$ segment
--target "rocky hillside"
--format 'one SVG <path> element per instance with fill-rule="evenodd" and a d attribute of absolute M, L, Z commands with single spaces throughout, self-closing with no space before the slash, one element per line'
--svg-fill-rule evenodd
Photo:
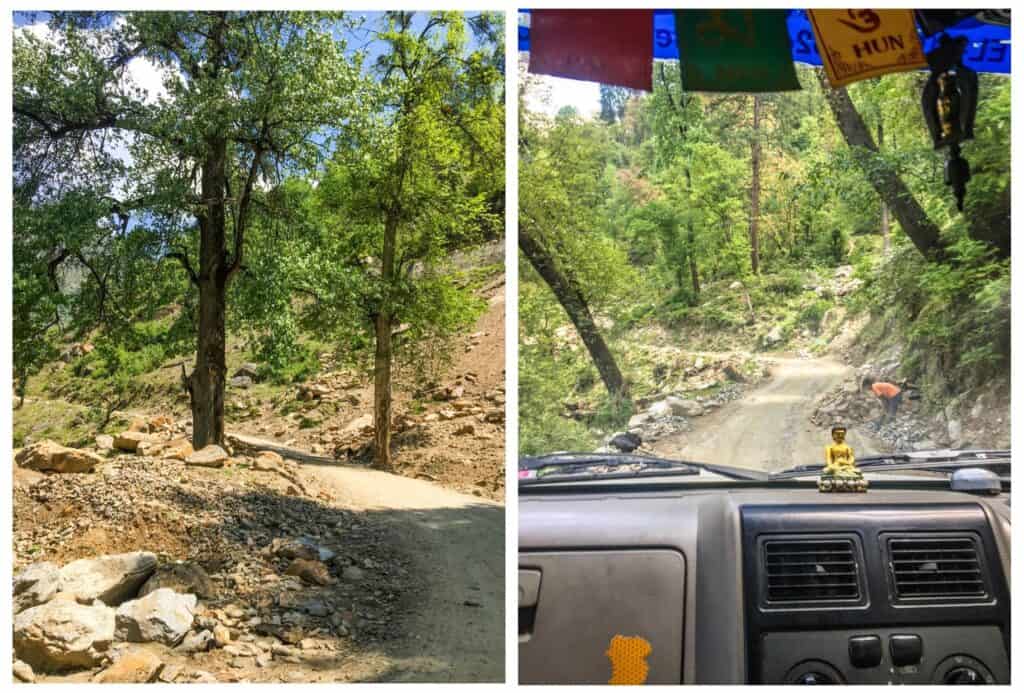
<path fill-rule="evenodd" d="M 385 661 L 373 651 L 399 634 L 403 615 L 409 611 L 421 586 L 389 524 L 369 513 L 346 511 L 292 463 L 269 451 L 248 457 L 210 448 L 188 455 L 187 444 L 174 443 L 174 432 L 127 432 L 112 442 L 121 448 L 136 446 L 133 453 L 115 447 L 103 454 L 68 449 L 47 441 L 34 444 L 18 453 L 14 487 L 14 590 L 16 675 L 22 680 L 165 681 L 171 682 L 353 679 L 378 677 Z"/>
<path fill-rule="evenodd" d="M 450 570 L 475 576 L 478 571 L 448 560 L 429 542 L 419 549 L 411 526 L 429 516 L 466 523 L 459 510 L 430 499 L 429 489 L 456 489 L 488 516 L 500 515 L 504 494 L 504 282 L 499 269 L 476 289 L 488 306 L 472 329 L 441 346 L 448 350 L 433 382 L 425 382 L 421 372 L 398 365 L 394 391 L 394 473 L 433 483 L 380 475 L 412 486 L 412 498 L 395 498 L 397 507 L 418 508 L 398 513 L 351 499 L 326 473 L 340 466 L 360 471 L 371 461 L 372 377 L 324 351 L 314 374 L 299 383 L 281 384 L 237 342 L 229 348 L 230 383 L 226 393 L 228 444 L 193 450 L 187 397 L 179 385 L 180 358 L 144 374 L 131 404 L 90 399 L 88 365 L 90 343 L 72 345 L 30 383 L 25 402 L 14 402 L 15 427 L 13 516 L 15 675 L 21 681 L 174 682 L 253 681 L 367 681 L 446 676 L 443 664 L 407 664 L 410 638 L 424 647 L 432 636 L 413 633 L 440 582 L 461 591 Z M 500 626 L 504 576 L 495 574 L 492 584 L 475 578 L 457 607 L 482 613 Z M 501 545 L 501 528 L 479 528 L 479 545 L 461 547 L 466 560 L 493 568 L 480 553 Z M 455 660 L 464 653 L 448 653 L 453 668 L 470 666 Z M 456 608 L 444 618 L 461 618 Z"/>

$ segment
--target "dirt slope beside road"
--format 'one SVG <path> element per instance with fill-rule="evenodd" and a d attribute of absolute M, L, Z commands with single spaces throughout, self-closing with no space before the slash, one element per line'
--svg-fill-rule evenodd
<path fill-rule="evenodd" d="M 338 503 L 347 508 L 370 511 L 390 522 L 403 546 L 399 547 L 412 558 L 414 569 L 426 581 L 426 589 L 402 631 L 408 635 L 386 646 L 391 666 L 377 679 L 383 681 L 504 682 L 504 506 L 453 491 L 433 483 L 358 467 L 305 464 L 302 472 L 333 493 Z"/>
<path fill-rule="evenodd" d="M 803 359 L 779 356 L 773 359 L 772 377 L 763 385 L 750 391 L 742 398 L 707 416 L 694 420 L 694 431 L 666 437 L 651 446 L 655 453 L 668 457 L 769 471 L 778 471 L 797 465 L 824 462 L 824 448 L 829 442 L 828 431 L 814 426 L 809 419 L 818 396 L 830 390 L 852 374 L 852 368 L 830 358 Z M 847 439 L 858 457 L 883 451 L 881 444 L 865 433 L 851 426 Z"/>

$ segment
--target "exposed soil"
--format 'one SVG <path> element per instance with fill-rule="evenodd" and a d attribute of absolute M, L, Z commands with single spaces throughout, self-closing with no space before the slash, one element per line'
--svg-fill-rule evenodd
<path fill-rule="evenodd" d="M 489 284 L 480 294 L 489 304 L 470 334 L 461 336 L 449 345 L 456 355 L 434 388 L 416 383 L 399 372 L 394 385 L 393 409 L 400 427 L 393 436 L 395 473 L 435 482 L 465 493 L 503 502 L 505 485 L 504 462 L 504 339 L 505 303 L 504 282 Z M 296 410 L 282 417 L 280 403 L 262 402 L 248 409 L 256 414 L 236 413 L 230 430 L 268 438 L 318 454 L 333 455 L 344 461 L 368 462 L 372 430 L 346 431 L 352 423 L 372 413 L 373 386 L 370 377 L 345 370 L 321 374 L 315 381 L 333 390 L 321 398 L 295 404 Z M 456 389 L 457 396 L 444 396 L 440 388 Z M 246 401 L 245 391 L 229 391 L 234 396 Z M 297 395 L 294 389 L 284 395 L 290 403 Z M 458 416 L 445 420 L 444 415 L 455 412 Z"/>
<path fill-rule="evenodd" d="M 394 474 L 368 469 L 373 387 L 369 376 L 322 360 L 323 370 L 312 381 L 283 388 L 262 383 L 227 389 L 228 431 L 258 437 L 295 452 L 284 473 L 255 470 L 251 452 L 239 444 L 224 469 L 203 468 L 168 459 L 114 452 L 90 474 L 44 474 L 14 466 L 14 570 L 42 560 L 62 565 L 75 559 L 140 550 L 156 553 L 161 563 L 188 559 L 201 565 L 218 589 L 215 598 L 199 600 L 202 616 L 224 624 L 227 610 L 245 614 L 229 622 L 238 646 L 189 654 L 150 644 L 175 682 L 224 681 L 308 682 L 371 681 L 499 682 L 504 680 L 504 281 L 494 276 L 478 293 L 488 304 L 472 330 L 435 347 L 449 351 L 435 382 L 425 383 L 416 368 L 397 368 L 394 386 Z M 337 555 L 327 562 L 330 584 L 315 585 L 284 574 L 287 564 L 267 551 L 275 539 L 311 538 Z M 172 388 L 176 369 L 167 367 L 151 376 L 167 381 L 152 400 L 117 415 L 126 422 L 136 415 L 170 414 L 176 435 L 188 434 L 187 399 Z M 52 408 L 40 391 L 19 414 L 22 430 L 32 441 L 42 439 L 60 423 L 31 418 Z M 97 669 L 56 676 L 36 675 L 39 681 L 91 681 Z M 52 403 L 81 413 L 87 406 L 55 398 Z M 237 344 L 228 359 L 235 368 L 242 358 Z"/>

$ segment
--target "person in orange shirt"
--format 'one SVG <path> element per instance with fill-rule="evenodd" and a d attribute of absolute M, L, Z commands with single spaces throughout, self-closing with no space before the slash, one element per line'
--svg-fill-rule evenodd
<path fill-rule="evenodd" d="M 870 389 L 873 394 L 881 403 L 883 407 L 883 420 L 890 416 L 895 416 L 902 401 L 902 390 L 899 386 L 889 382 L 881 381 L 876 382 L 871 379 L 864 380 L 864 389 Z"/>

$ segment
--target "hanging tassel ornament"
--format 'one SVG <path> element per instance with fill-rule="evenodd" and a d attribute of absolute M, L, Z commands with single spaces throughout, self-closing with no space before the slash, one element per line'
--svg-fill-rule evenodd
<path fill-rule="evenodd" d="M 978 77 L 975 71 L 963 65 L 962 60 L 967 40 L 961 37 L 954 39 L 943 35 L 937 48 L 926 55 L 931 73 L 922 92 L 922 111 L 935 148 L 947 148 L 944 176 L 945 184 L 951 187 L 959 211 L 963 211 L 966 188 L 971 176 L 969 163 L 961 155 L 961 143 L 974 138 L 973 129 L 978 97 Z"/>

